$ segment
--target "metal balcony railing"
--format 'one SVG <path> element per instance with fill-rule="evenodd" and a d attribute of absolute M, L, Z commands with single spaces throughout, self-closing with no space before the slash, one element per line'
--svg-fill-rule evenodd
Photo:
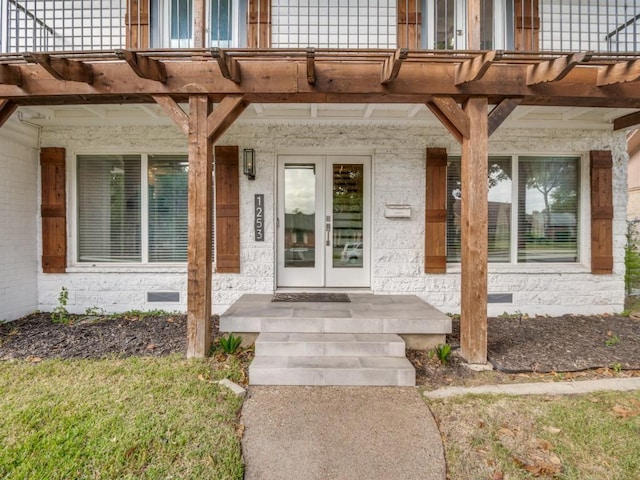
<path fill-rule="evenodd" d="M 407 47 L 411 49 L 467 49 L 467 0 L 268 0 L 207 0 L 207 45 L 225 48 L 248 46 L 247 37 L 261 39 L 256 46 L 278 48 L 386 48 Z M 111 50 L 128 47 L 141 48 L 193 48 L 193 0 L 0 0 L 0 52 L 92 50 Z M 636 53 L 640 50 L 640 0 L 481 0 L 481 50 L 562 51 L 629 52 Z"/>

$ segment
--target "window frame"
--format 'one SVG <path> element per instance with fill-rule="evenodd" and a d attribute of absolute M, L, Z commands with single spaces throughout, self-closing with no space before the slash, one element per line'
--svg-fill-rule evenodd
<path fill-rule="evenodd" d="M 90 150 L 78 150 L 70 153 L 68 171 L 69 182 L 67 219 L 69 227 L 68 237 L 70 237 L 67 260 L 69 265 L 68 272 L 98 271 L 120 271 L 127 269 L 138 272 L 151 271 L 169 271 L 182 272 L 186 271 L 187 262 L 149 262 L 149 199 L 148 178 L 149 156 L 173 156 L 188 157 L 188 152 L 172 150 L 162 151 L 131 148 L 133 149 L 120 150 L 95 148 Z M 78 193 L 79 187 L 78 170 L 78 156 L 139 155 L 141 164 L 140 175 L 140 220 L 141 262 L 119 262 L 115 261 L 101 262 L 79 261 L 79 208 Z M 212 231 L 215 231 L 215 204 L 214 202 Z M 213 248 L 212 262 L 215 266 L 215 248 Z M 212 197 L 215 203 L 215 190 Z"/>
<path fill-rule="evenodd" d="M 528 151 L 519 153 L 491 151 L 488 157 L 511 157 L 512 182 L 511 189 L 511 202 L 510 261 L 506 262 L 496 262 L 488 261 L 491 270 L 513 270 L 518 272 L 532 270 L 538 272 L 542 270 L 566 272 L 573 269 L 581 271 L 590 270 L 590 259 L 591 255 L 590 240 L 590 174 L 588 153 L 571 151 L 557 152 L 532 152 Z M 518 236 L 519 216 L 518 180 L 520 172 L 518 159 L 522 157 L 556 158 L 560 157 L 573 158 L 577 159 L 578 202 L 577 211 L 578 230 L 577 228 L 577 260 L 573 262 L 518 262 Z M 450 261 L 447 257 L 447 272 L 461 271 L 461 261 Z M 461 150 L 447 152 L 447 157 L 461 157 Z"/>

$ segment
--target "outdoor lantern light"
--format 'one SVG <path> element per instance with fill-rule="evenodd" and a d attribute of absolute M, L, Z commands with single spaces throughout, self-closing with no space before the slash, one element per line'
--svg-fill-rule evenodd
<path fill-rule="evenodd" d="M 255 153 L 253 149 L 244 149 L 243 154 L 243 174 L 247 175 L 248 179 L 253 180 L 255 179 Z"/>

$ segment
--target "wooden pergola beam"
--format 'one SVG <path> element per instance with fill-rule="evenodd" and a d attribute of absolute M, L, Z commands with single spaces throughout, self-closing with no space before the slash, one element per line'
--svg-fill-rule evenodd
<path fill-rule="evenodd" d="M 315 58 L 315 50 L 312 48 L 308 48 L 306 51 L 306 60 L 307 82 L 310 85 L 314 85 L 316 81 Z"/>
<path fill-rule="evenodd" d="M 491 111 L 488 116 L 488 136 L 490 137 L 499 127 L 521 102 L 523 98 L 506 98 L 496 105 Z"/>
<path fill-rule="evenodd" d="M 39 65 L 53 77 L 58 80 L 77 82 L 84 83 L 91 85 L 94 79 L 93 73 L 91 65 L 82 61 L 70 60 L 66 58 L 58 57 L 54 57 L 49 54 L 41 53 L 30 53 L 23 56 L 28 63 L 36 63 Z"/>
<path fill-rule="evenodd" d="M 616 131 L 640 125 L 640 110 L 614 119 L 613 125 L 613 130 Z"/>
<path fill-rule="evenodd" d="M 598 70 L 597 81 L 597 86 L 601 87 L 604 86 L 616 84 L 621 84 L 630 82 L 634 82 L 640 79 L 640 59 L 637 59 L 626 62 L 620 62 L 612 65 L 600 67 Z"/>
<path fill-rule="evenodd" d="M 145 55 L 138 55 L 137 53 L 127 50 L 116 50 L 116 56 L 120 59 L 125 60 L 131 68 L 140 78 L 152 80 L 165 84 L 167 80 L 167 72 L 163 62 Z"/>
<path fill-rule="evenodd" d="M 11 85 L 18 86 L 18 87 L 22 86 L 23 82 L 21 71 L 17 66 L 2 64 L 0 64 L 0 84 Z"/>
<path fill-rule="evenodd" d="M 232 81 L 237 84 L 241 82 L 241 77 L 239 64 L 238 60 L 226 54 L 225 51 L 219 48 L 212 48 L 210 51 L 211 55 L 217 62 L 221 73 L 224 78 Z"/>
<path fill-rule="evenodd" d="M 154 95 L 153 99 L 173 121 L 176 125 L 185 135 L 189 135 L 189 117 L 173 98 L 168 95 Z"/>
<path fill-rule="evenodd" d="M 469 136 L 470 127 L 469 118 L 459 106 L 452 98 L 444 97 L 435 97 L 425 104 L 431 111 L 458 141 L 461 143 L 463 139 Z"/>
<path fill-rule="evenodd" d="M 15 111 L 19 107 L 13 101 L 4 99 L 6 100 L 0 100 L 0 127 L 2 127 Z"/>
<path fill-rule="evenodd" d="M 404 48 L 400 48 L 395 51 L 389 58 L 384 61 L 382 69 L 381 84 L 386 85 L 394 81 L 397 77 L 401 68 L 403 61 L 407 59 L 408 55 L 408 49 Z"/>
<path fill-rule="evenodd" d="M 227 130 L 246 108 L 248 104 L 242 95 L 229 95 L 222 100 L 209 116 L 207 122 L 207 133 L 210 139 L 215 143 L 220 137 Z"/>
<path fill-rule="evenodd" d="M 527 71 L 527 85 L 536 85 L 541 83 L 556 82 L 566 77 L 577 65 L 588 62 L 592 59 L 593 52 L 580 52 L 535 64 L 529 65 Z"/>
<path fill-rule="evenodd" d="M 489 51 L 466 61 L 460 64 L 456 67 L 455 78 L 455 85 L 459 85 L 470 82 L 476 81 L 482 78 L 494 61 L 500 60 L 504 52 L 498 51 Z"/>

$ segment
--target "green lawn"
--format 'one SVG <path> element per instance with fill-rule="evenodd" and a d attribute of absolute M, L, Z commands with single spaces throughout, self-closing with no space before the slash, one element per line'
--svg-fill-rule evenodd
<path fill-rule="evenodd" d="M 449 399 L 428 401 L 442 432 L 450 478 L 463 480 L 484 479 L 513 479 L 548 478 L 586 480 L 627 480 L 640 478 L 640 392 L 622 393 L 614 392 L 574 396 L 550 397 L 463 396 Z"/>
<path fill-rule="evenodd" d="M 138 358 L 82 361 L 0 362 L 0 478 L 23 479 L 73 479 L 180 478 L 241 479 L 243 474 L 237 419 L 242 401 L 212 381 L 211 377 L 238 373 L 233 364 L 223 366 L 223 373 L 214 360 L 189 361 L 177 356 L 159 358 Z"/>

